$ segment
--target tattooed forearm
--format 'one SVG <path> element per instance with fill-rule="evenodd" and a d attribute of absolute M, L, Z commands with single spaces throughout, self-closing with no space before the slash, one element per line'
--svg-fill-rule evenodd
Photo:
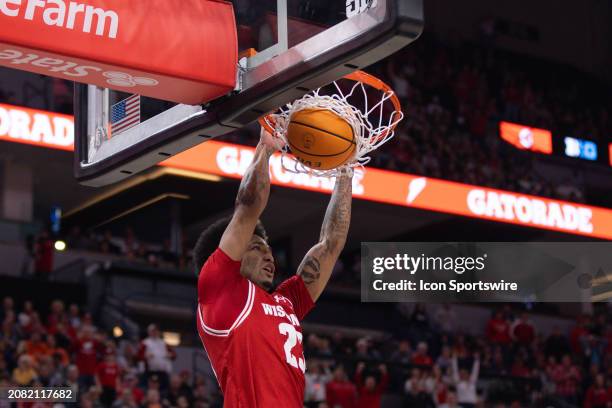
<path fill-rule="evenodd" d="M 344 246 L 348 232 L 351 214 L 352 186 L 352 170 L 341 175 L 337 178 L 333 193 L 324 219 L 319 242 L 310 249 L 298 269 L 298 273 L 302 278 L 314 302 L 318 299 L 330 278 L 334 266 Z"/>
<path fill-rule="evenodd" d="M 352 189 L 352 178 L 347 175 L 342 175 L 337 179 L 333 194 L 327 209 L 321 232 L 320 241 L 327 243 L 328 247 L 337 251 L 341 250 L 345 243 L 349 228 L 351 215 Z"/>
<path fill-rule="evenodd" d="M 257 147 L 255 158 L 242 180 L 236 199 L 236 207 L 240 206 L 257 209 L 263 211 L 268 199 L 270 188 L 269 167 L 268 163 L 271 152 L 261 145 Z"/>
<path fill-rule="evenodd" d="M 312 284 L 320 278 L 320 261 L 313 256 L 306 256 L 302 262 L 300 270 L 300 274 L 305 284 Z"/>

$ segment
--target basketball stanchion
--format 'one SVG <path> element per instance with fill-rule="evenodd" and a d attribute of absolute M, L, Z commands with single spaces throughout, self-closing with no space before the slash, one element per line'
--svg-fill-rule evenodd
<path fill-rule="evenodd" d="M 286 171 L 297 173 L 307 173 L 317 176 L 334 177 L 342 166 L 362 167 L 372 159 L 367 155 L 394 137 L 395 129 L 404 116 L 399 99 L 395 93 L 386 83 L 375 77 L 362 71 L 357 71 L 327 86 L 313 91 L 273 113 L 263 116 L 260 120 L 261 125 L 274 135 L 286 142 L 282 152 L 282 163 Z M 347 90 L 343 90 L 345 80 L 353 83 Z M 372 104 L 373 92 L 379 92 Z M 290 152 L 297 160 L 291 160 L 288 156 Z"/>

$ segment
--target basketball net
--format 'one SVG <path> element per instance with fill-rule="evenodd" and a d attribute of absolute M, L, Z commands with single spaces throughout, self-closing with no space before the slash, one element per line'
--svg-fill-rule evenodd
<path fill-rule="evenodd" d="M 281 108 L 275 113 L 263 117 L 260 122 L 269 132 L 283 140 L 284 144 L 281 161 L 283 167 L 287 172 L 309 174 L 322 177 L 335 177 L 345 168 L 363 167 L 372 160 L 368 155 L 388 141 L 394 136 L 395 128 L 404 116 L 398 99 L 394 91 L 377 77 L 358 71 L 343 78 L 356 82 L 345 93 L 337 80 L 330 84 L 336 89 L 330 94 L 322 95 L 322 88 L 312 91 L 301 98 Z M 354 155 L 348 162 L 337 168 L 328 170 L 317 170 L 306 166 L 290 154 L 287 132 L 291 118 L 298 112 L 313 108 L 330 110 L 344 119 L 352 127 L 356 146 Z M 368 87 L 378 91 L 380 95 L 375 104 L 371 103 L 372 96 L 368 94 Z M 357 107 L 348 101 L 356 102 L 355 97 L 360 101 L 361 106 Z M 389 108 L 394 109 L 388 114 Z"/>

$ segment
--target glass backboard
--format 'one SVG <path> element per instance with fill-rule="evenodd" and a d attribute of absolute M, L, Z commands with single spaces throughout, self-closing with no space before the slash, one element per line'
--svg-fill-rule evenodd
<path fill-rule="evenodd" d="M 233 0 L 239 51 L 239 71 L 235 91 L 221 98 L 198 105 L 187 105 L 151 99 L 87 85 L 77 85 L 75 91 L 76 139 L 75 176 L 83 184 L 97 186 L 113 183 L 152 166 L 167 158 L 207 140 L 239 129 L 255 121 L 262 115 L 358 69 L 364 68 L 391 55 L 418 38 L 423 28 L 423 0 Z M 147 78 L 126 78 L 116 77 L 117 81 L 143 81 Z"/>

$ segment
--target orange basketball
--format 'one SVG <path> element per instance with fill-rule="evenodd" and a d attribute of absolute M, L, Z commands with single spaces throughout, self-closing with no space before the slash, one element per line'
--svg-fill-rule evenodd
<path fill-rule="evenodd" d="M 287 132 L 287 138 L 291 151 L 302 164 L 316 170 L 328 170 L 336 168 L 344 164 L 353 156 L 356 146 L 354 133 L 351 125 L 334 112 L 326 109 L 305 109 L 292 115 Z"/>

